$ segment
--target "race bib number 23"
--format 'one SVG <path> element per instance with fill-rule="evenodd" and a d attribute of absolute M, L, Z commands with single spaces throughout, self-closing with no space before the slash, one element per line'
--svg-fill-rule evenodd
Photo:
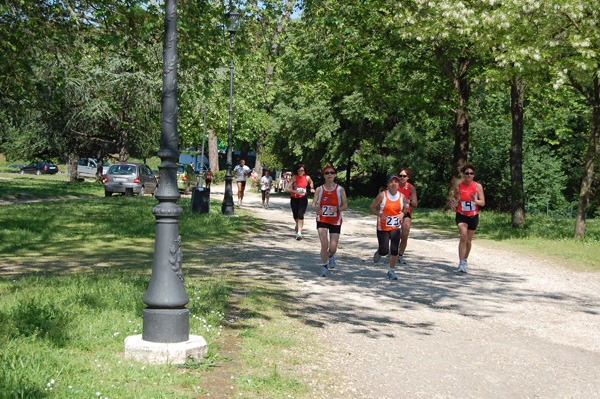
<path fill-rule="evenodd" d="M 388 216 L 386 219 L 386 226 L 389 227 L 400 227 L 401 225 L 400 218 L 397 216 Z"/>

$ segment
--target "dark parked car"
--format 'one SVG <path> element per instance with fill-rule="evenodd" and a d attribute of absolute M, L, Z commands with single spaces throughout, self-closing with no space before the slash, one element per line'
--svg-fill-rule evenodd
<path fill-rule="evenodd" d="M 41 162 L 34 162 L 22 168 L 19 173 L 24 174 L 26 173 L 39 175 L 44 174 L 55 174 L 59 172 L 58 167 L 51 162 L 45 162 L 39 161 Z"/>
<path fill-rule="evenodd" d="M 149 193 L 154 194 L 157 187 L 157 180 L 152 171 L 147 165 L 140 163 L 118 163 L 110 166 L 104 180 L 105 192 L 105 196 L 110 196 L 114 193 L 121 193 L 127 195 L 143 195 Z"/>

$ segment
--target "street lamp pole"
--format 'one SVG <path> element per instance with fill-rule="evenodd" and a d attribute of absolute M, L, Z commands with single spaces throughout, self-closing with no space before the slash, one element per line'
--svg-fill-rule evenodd
<path fill-rule="evenodd" d="M 229 110 L 229 124 L 228 141 L 226 165 L 225 188 L 224 199 L 222 205 L 222 213 L 227 216 L 231 216 L 234 215 L 234 206 L 232 190 L 232 182 L 233 178 L 232 171 L 233 167 L 232 156 L 232 123 L 233 107 L 232 103 L 233 95 L 233 81 L 234 71 L 233 54 L 232 56 L 230 67 L 230 87 Z M 230 45 L 233 50 L 234 47 L 234 38 L 239 26 L 241 20 L 241 16 L 237 11 L 233 10 L 225 14 L 229 22 L 228 29 L 230 36 Z"/>

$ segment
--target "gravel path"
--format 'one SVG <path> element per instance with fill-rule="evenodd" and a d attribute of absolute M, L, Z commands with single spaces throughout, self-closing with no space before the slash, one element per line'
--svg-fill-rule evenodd
<path fill-rule="evenodd" d="M 259 194 L 247 192 L 242 208 L 265 220 L 265 230 L 244 244 L 242 271 L 249 276 L 265 273 L 278 275 L 298 297 L 308 324 L 318 326 L 323 343 L 331 350 L 323 362 L 337 377 L 334 398 L 600 398 L 600 273 L 583 273 L 564 269 L 548 261 L 482 246 L 475 238 L 467 275 L 456 273 L 458 236 L 450 238 L 412 228 L 406 256 L 408 265 L 398 265 L 398 282 L 386 279 L 387 258 L 374 265 L 372 256 L 377 246 L 374 216 L 365 216 L 353 211 L 345 212 L 336 267 L 327 278 L 319 278 L 319 244 L 312 210 L 307 213 L 303 241 L 296 241 L 288 197 L 271 197 L 271 209 L 262 209 Z M 223 198 L 223 186 L 212 186 L 212 198 Z"/>

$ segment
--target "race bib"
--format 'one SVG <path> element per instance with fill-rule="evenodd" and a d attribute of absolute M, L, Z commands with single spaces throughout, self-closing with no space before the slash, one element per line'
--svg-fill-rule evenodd
<path fill-rule="evenodd" d="M 461 207 L 463 211 L 475 211 L 476 209 L 476 203 L 472 201 L 461 201 Z"/>
<path fill-rule="evenodd" d="M 399 217 L 397 216 L 388 216 L 386 219 L 386 221 L 385 225 L 388 227 L 400 227 L 401 225 L 401 221 Z"/>
<path fill-rule="evenodd" d="M 332 217 L 336 217 L 337 215 L 337 207 L 328 205 L 323 205 L 322 208 L 322 216 Z"/>
<path fill-rule="evenodd" d="M 306 191 L 306 189 L 304 188 L 297 188 L 298 193 L 296 194 L 301 195 L 305 195 Z"/>

